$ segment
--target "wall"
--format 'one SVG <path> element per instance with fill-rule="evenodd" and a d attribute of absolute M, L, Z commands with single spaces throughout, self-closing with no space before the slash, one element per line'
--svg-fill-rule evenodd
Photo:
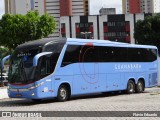
<path fill-rule="evenodd" d="M 140 13 L 142 14 L 128 14 L 110 15 L 106 15 L 94 16 L 96 15 L 90 16 L 69 16 L 61 17 L 60 21 L 60 25 L 61 23 L 65 23 L 66 31 L 66 37 L 76 38 L 76 31 L 77 33 L 76 26 L 77 28 L 76 24 L 78 23 L 82 23 L 81 26 L 84 23 L 93 24 L 93 38 L 96 39 L 107 39 L 106 34 L 107 33 L 108 35 L 112 34 L 116 34 L 116 36 L 109 36 L 108 39 L 112 38 L 113 41 L 116 40 L 120 42 L 128 42 L 132 44 L 135 44 L 134 34 L 134 30 L 135 24 L 139 19 L 143 20 L 144 18 L 144 14 Z M 117 25 L 109 26 L 108 25 L 107 32 L 104 31 L 104 24 L 115 24 Z M 120 26 L 116 24 L 122 24 L 121 23 L 125 25 Z M 82 31 L 81 29 L 79 33 L 82 33 Z M 122 34 L 119 36 L 117 36 L 117 34 Z M 126 36 L 124 35 L 125 33 L 126 35 Z M 85 32 L 84 30 L 83 32 Z M 105 37 L 104 35 L 105 33 Z"/>
<path fill-rule="evenodd" d="M 21 14 L 25 15 L 27 12 L 31 10 L 31 1 L 29 0 L 15 0 L 15 13 L 17 14 Z"/>

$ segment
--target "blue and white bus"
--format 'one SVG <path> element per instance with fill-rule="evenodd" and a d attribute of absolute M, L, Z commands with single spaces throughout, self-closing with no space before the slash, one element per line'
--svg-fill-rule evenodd
<path fill-rule="evenodd" d="M 8 88 L 8 94 L 10 98 L 27 98 L 36 101 L 46 98 L 56 98 L 60 101 L 64 101 L 68 100 L 71 96 L 78 95 L 96 93 L 103 93 L 111 91 L 119 91 L 126 90 L 126 92 L 130 94 L 135 92 L 139 93 L 143 92 L 145 88 L 150 87 L 157 86 L 158 82 L 158 64 L 157 57 L 158 51 L 156 46 L 137 45 L 100 40 L 77 39 L 73 38 L 59 38 L 55 39 L 51 38 L 46 38 L 44 39 L 38 40 L 22 44 L 17 47 L 14 52 L 10 57 L 9 79 Z M 2 61 L 4 62 L 7 57 Z"/>

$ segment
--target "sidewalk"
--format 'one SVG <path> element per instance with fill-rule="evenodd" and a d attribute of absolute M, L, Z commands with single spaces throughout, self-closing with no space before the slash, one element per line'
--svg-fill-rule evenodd
<path fill-rule="evenodd" d="M 0 87 L 0 99 L 9 98 L 7 92 L 7 87 Z"/>

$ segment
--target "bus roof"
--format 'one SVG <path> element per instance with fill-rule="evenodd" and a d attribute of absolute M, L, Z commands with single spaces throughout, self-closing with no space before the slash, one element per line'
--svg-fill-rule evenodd
<path fill-rule="evenodd" d="M 81 45 L 87 43 L 85 44 L 89 43 L 93 43 L 95 45 L 110 46 L 126 47 L 130 47 L 143 48 L 152 48 L 157 49 L 157 47 L 156 46 L 146 45 L 138 45 L 126 43 L 118 42 L 114 42 L 107 40 L 102 40 L 86 39 L 70 38 L 45 38 L 37 40 L 36 40 L 24 43 L 18 46 L 17 46 L 16 50 L 23 50 L 37 48 L 37 47 L 41 48 L 45 45 L 49 43 L 55 42 L 64 43 L 67 41 L 67 44 L 74 44 Z"/>
<path fill-rule="evenodd" d="M 16 50 L 22 50 L 31 49 L 37 47 L 41 48 L 42 47 L 47 44 L 53 42 L 61 42 L 65 43 L 66 42 L 66 38 L 42 38 L 44 39 L 40 39 L 32 41 L 27 42 L 22 44 L 18 46 L 17 46 Z"/>
<path fill-rule="evenodd" d="M 78 44 L 93 43 L 95 45 L 101 45 L 102 43 L 103 46 L 107 45 L 105 46 L 110 46 L 125 47 L 129 47 L 144 48 L 152 48 L 157 49 L 157 47 L 156 46 L 148 45 L 141 45 L 133 44 L 118 42 L 114 42 L 107 40 L 101 40 L 87 39 L 79 39 L 75 38 L 77 39 L 73 38 L 68 38 L 67 40 L 67 44 Z"/>

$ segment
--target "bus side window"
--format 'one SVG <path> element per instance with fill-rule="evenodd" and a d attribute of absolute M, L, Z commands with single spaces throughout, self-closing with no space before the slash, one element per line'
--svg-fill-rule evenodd
<path fill-rule="evenodd" d="M 63 67 L 70 64 L 79 62 L 79 55 L 81 47 L 80 45 L 68 45 L 66 51 L 62 62 L 61 67 Z"/>
<path fill-rule="evenodd" d="M 147 53 L 148 61 L 151 62 L 152 62 L 156 60 L 157 58 L 157 50 L 155 49 L 148 49 L 148 55 Z"/>
<path fill-rule="evenodd" d="M 55 53 L 51 55 L 50 60 L 50 73 L 54 73 L 53 72 L 57 63 L 58 59 L 60 53 Z"/>
<path fill-rule="evenodd" d="M 99 57 L 99 61 L 102 62 L 114 62 L 114 48 L 112 47 L 108 47 L 104 46 L 106 47 L 100 47 L 99 50 L 99 55 L 100 53 Z"/>
<path fill-rule="evenodd" d="M 43 78 L 49 75 L 50 74 L 50 70 L 51 66 L 50 63 L 50 59 L 48 57 L 44 56 L 41 58 L 40 72 L 40 78 Z"/>
<path fill-rule="evenodd" d="M 127 58 L 127 48 L 123 47 L 115 47 L 114 50 L 114 62 L 127 62 L 128 61 Z"/>
<path fill-rule="evenodd" d="M 137 49 L 133 48 L 128 48 L 128 62 L 138 62 L 138 59 L 140 58 L 137 58 L 138 56 L 137 57 L 138 53 Z"/>
<path fill-rule="evenodd" d="M 98 61 L 99 56 L 98 49 L 100 47 L 96 46 L 82 46 L 80 53 L 80 58 L 82 59 L 78 62 L 98 62 L 99 60 Z"/>

